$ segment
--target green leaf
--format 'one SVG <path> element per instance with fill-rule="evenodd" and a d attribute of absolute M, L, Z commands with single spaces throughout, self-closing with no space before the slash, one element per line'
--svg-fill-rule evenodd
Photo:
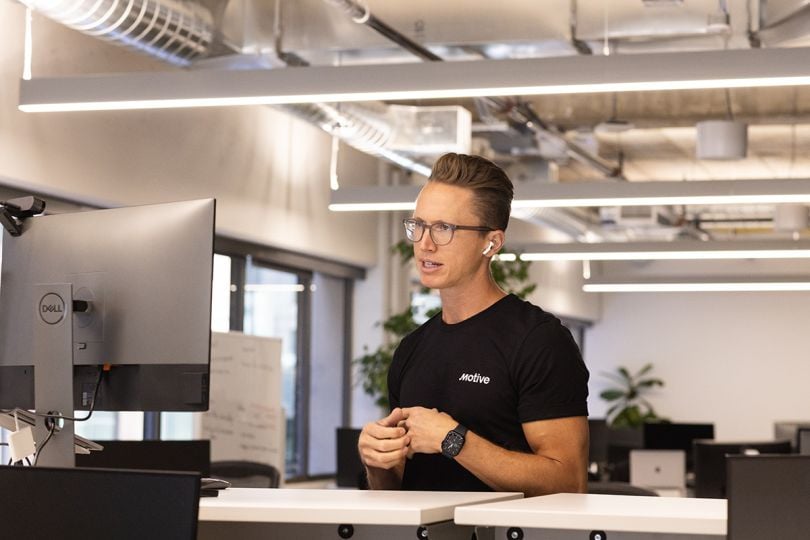
<path fill-rule="evenodd" d="M 659 418 L 656 412 L 645 396 L 652 388 L 664 386 L 664 380 L 654 377 L 642 378 L 651 372 L 653 364 L 648 363 L 641 368 L 636 375 L 632 376 L 627 368 L 622 366 L 617 367 L 615 371 L 603 373 L 604 377 L 627 388 L 607 388 L 599 396 L 611 405 L 606 415 L 611 426 L 616 427 L 638 427 L 646 421 L 658 420 Z"/>
<path fill-rule="evenodd" d="M 636 386 L 640 388 L 644 388 L 656 386 L 664 386 L 664 382 L 660 379 L 645 379 L 636 383 Z"/>
<path fill-rule="evenodd" d="M 627 379 L 621 376 L 614 373 L 608 372 L 603 372 L 600 374 L 624 386 L 628 385 Z"/>
<path fill-rule="evenodd" d="M 653 367 L 652 363 L 648 363 L 642 367 L 636 375 L 636 379 L 644 375 L 649 372 L 652 368 Z"/>
<path fill-rule="evenodd" d="M 622 397 L 625 395 L 625 391 L 614 389 L 610 389 L 603 391 L 599 396 L 607 401 L 613 401 Z"/>

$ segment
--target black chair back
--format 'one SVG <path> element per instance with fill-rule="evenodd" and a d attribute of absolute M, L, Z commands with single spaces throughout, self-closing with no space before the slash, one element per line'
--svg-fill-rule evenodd
<path fill-rule="evenodd" d="M 280 473 L 277 468 L 272 465 L 264 463 L 240 460 L 213 461 L 210 468 L 212 477 L 223 479 L 229 481 L 232 487 L 271 488 L 278 488 L 280 484 Z"/>

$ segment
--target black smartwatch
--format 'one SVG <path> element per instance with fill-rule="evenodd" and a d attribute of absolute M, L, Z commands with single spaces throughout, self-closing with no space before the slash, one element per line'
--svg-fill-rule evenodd
<path fill-rule="evenodd" d="M 441 452 L 444 456 L 452 459 L 456 457 L 461 451 L 465 442 L 465 437 L 467 433 L 468 429 L 460 424 L 448 432 L 441 444 Z"/>

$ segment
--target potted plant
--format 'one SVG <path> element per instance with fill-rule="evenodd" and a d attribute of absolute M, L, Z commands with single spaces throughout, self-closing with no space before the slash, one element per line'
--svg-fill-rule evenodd
<path fill-rule="evenodd" d="M 659 417 L 645 396 L 656 387 L 664 387 L 664 382 L 659 378 L 649 376 L 654 365 L 647 363 L 637 373 L 633 374 L 625 367 L 619 366 L 615 372 L 605 372 L 604 375 L 618 385 L 601 391 L 600 397 L 612 404 L 606 414 L 608 425 L 613 428 L 639 428 L 646 422 L 666 420 Z"/>

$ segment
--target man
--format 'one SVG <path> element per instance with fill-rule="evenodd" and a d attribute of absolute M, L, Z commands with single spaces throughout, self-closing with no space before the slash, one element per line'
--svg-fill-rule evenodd
<path fill-rule="evenodd" d="M 491 490 L 521 492 L 528 496 L 559 492 L 581 492 L 585 491 L 588 438 L 586 397 L 588 374 L 572 336 L 553 315 L 502 291 L 491 276 L 490 261 L 504 243 L 513 194 L 513 184 L 498 166 L 480 157 L 446 153 L 435 163 L 430 179 L 418 197 L 413 217 L 404 221 L 407 236 L 414 244 L 414 258 L 423 286 L 439 290 L 443 310 L 403 340 L 395 353 L 388 376 L 391 413 L 385 418 L 365 425 L 357 445 L 372 489 L 444 490 L 471 491 Z"/>

